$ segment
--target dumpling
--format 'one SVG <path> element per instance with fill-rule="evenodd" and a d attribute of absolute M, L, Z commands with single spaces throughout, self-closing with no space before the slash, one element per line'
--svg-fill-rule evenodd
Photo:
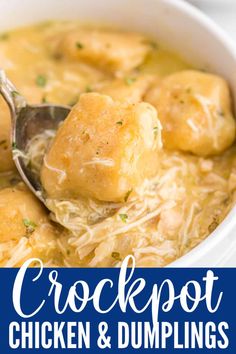
<path fill-rule="evenodd" d="M 235 120 L 232 113 L 231 101 L 229 88 L 225 80 L 218 76 L 196 71 L 187 70 L 173 74 L 163 79 L 162 83 L 151 88 L 144 99 L 156 107 L 163 127 L 163 142 L 164 146 L 170 149 L 177 149 L 190 152 L 197 155 L 204 156 L 219 154 L 230 146 L 235 141 Z"/>
<path fill-rule="evenodd" d="M 26 236 L 31 233 L 29 232 L 32 228 L 34 229 L 30 231 L 34 231 L 38 228 L 41 228 L 43 224 L 48 223 L 48 217 L 45 209 L 42 205 L 25 186 L 21 183 L 15 187 L 7 188 L 0 190 L 0 241 L 3 242 L 11 240 L 19 240 L 20 237 Z"/>
<path fill-rule="evenodd" d="M 81 95 L 79 102 L 73 109 L 59 129 L 45 158 L 41 172 L 41 178 L 44 189 L 50 198 L 74 198 L 81 196 L 92 198 L 102 201 L 124 201 L 128 193 L 145 179 L 155 174 L 158 168 L 158 152 L 161 147 L 161 128 L 155 108 L 147 103 L 130 104 L 113 101 L 111 97 L 95 93 L 88 93 Z"/>
<path fill-rule="evenodd" d="M 0 190 L 0 242 L 2 247 L 7 243 L 6 251 L 0 254 L 0 266 L 19 266 L 27 259 L 34 257 L 38 257 L 44 260 L 48 261 L 48 259 L 59 258 L 57 247 L 57 234 L 56 230 L 49 221 L 48 215 L 45 209 L 42 205 L 22 183 L 21 183 L 14 187 Z"/>
<path fill-rule="evenodd" d="M 143 99 L 147 91 L 150 87 L 155 77 L 151 75 L 142 75 L 138 76 L 127 76 L 123 78 L 118 78 L 113 80 L 98 84 L 94 87 L 94 91 L 103 94 L 107 95 L 111 97 L 115 100 L 123 102 L 135 103 L 143 101 Z"/>
<path fill-rule="evenodd" d="M 125 32 L 117 32 L 113 30 L 103 30 L 79 29 L 68 32 L 64 36 L 56 37 L 51 40 L 51 48 L 55 56 L 68 58 L 74 60 L 80 60 L 92 64 L 112 73 L 123 72 L 129 71 L 135 68 L 141 64 L 151 49 L 150 45 L 144 36 L 135 33 Z"/>

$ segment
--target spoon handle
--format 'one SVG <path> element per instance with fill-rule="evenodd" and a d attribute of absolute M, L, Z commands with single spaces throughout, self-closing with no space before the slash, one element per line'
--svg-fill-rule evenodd
<path fill-rule="evenodd" d="M 15 87 L 9 79 L 8 79 L 4 70 L 0 69 L 0 92 L 8 105 L 10 109 L 13 121 L 14 119 L 15 121 L 18 112 L 24 107 L 27 105 L 25 98 L 19 94 L 19 93 Z"/>

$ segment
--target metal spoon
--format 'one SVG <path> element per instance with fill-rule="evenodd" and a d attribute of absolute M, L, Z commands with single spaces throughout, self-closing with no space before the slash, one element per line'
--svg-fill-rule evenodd
<path fill-rule="evenodd" d="M 36 135 L 43 132 L 48 129 L 57 130 L 59 123 L 65 119 L 69 113 L 71 108 L 68 106 L 64 106 L 47 104 L 33 105 L 28 105 L 26 99 L 22 97 L 8 78 L 3 70 L 0 70 L 0 92 L 10 108 L 12 124 L 12 144 L 13 156 L 16 167 L 22 179 L 25 183 L 41 202 L 45 204 L 45 200 L 43 196 L 43 190 L 39 176 L 32 172 L 29 165 L 27 166 L 24 159 L 17 154 L 14 154 L 14 150 L 20 150 L 24 155 L 26 152 L 26 148 L 29 141 Z"/>

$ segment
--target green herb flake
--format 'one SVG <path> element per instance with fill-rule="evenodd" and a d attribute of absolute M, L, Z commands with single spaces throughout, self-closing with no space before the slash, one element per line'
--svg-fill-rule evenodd
<path fill-rule="evenodd" d="M 76 42 L 76 48 L 79 49 L 83 49 L 84 47 L 84 45 L 80 42 Z"/>
<path fill-rule="evenodd" d="M 48 103 L 48 101 L 46 97 L 47 96 L 43 96 L 41 100 L 42 103 L 44 104 Z"/>
<path fill-rule="evenodd" d="M 85 89 L 85 92 L 88 93 L 92 92 L 93 91 L 91 86 L 89 85 L 87 85 Z"/>
<path fill-rule="evenodd" d="M 142 69 L 142 65 L 138 66 L 134 69 L 136 73 L 140 73 L 140 72 Z"/>
<path fill-rule="evenodd" d="M 20 94 L 18 91 L 17 91 L 15 90 L 11 92 L 11 93 L 14 98 L 21 95 Z"/>
<path fill-rule="evenodd" d="M 12 144 L 12 148 L 13 150 L 17 149 L 17 147 L 16 142 L 13 142 Z"/>
<path fill-rule="evenodd" d="M 7 33 L 1 33 L 0 36 L 0 40 L 4 41 L 9 39 L 9 34 Z"/>
<path fill-rule="evenodd" d="M 124 198 L 124 201 L 127 202 L 131 193 L 132 193 L 133 189 L 130 189 L 126 194 Z"/>
<path fill-rule="evenodd" d="M 158 126 L 155 126 L 153 129 L 154 134 L 155 138 L 157 138 L 159 129 Z"/>
<path fill-rule="evenodd" d="M 118 121 L 117 120 L 116 125 L 118 125 L 122 126 L 123 125 L 123 121 Z"/>
<path fill-rule="evenodd" d="M 159 49 L 158 48 L 158 44 L 154 41 L 150 41 L 149 43 L 151 47 L 155 50 Z"/>
<path fill-rule="evenodd" d="M 77 96 L 72 99 L 70 100 L 72 101 L 69 101 L 68 105 L 72 107 L 78 102 L 79 98 L 79 96 Z"/>
<path fill-rule="evenodd" d="M 34 232 L 37 225 L 32 221 L 29 219 L 24 218 L 23 221 L 23 223 L 26 228 L 26 233 L 28 234 L 32 234 Z"/>
<path fill-rule="evenodd" d="M 38 75 L 36 79 L 36 82 L 37 86 L 41 87 L 45 87 L 47 83 L 47 78 L 43 75 Z"/>
<path fill-rule="evenodd" d="M 120 253 L 118 252 L 112 252 L 111 257 L 112 255 L 112 259 L 113 258 L 117 261 L 121 261 Z"/>
<path fill-rule="evenodd" d="M 153 49 L 156 50 L 158 49 L 158 45 L 155 41 L 146 39 L 145 38 L 142 42 L 143 44 L 148 45 Z"/>
<path fill-rule="evenodd" d="M 131 85 L 137 80 L 136 78 L 126 77 L 124 80 L 126 85 L 130 86 Z"/>
<path fill-rule="evenodd" d="M 189 86 L 186 90 L 187 93 L 190 94 L 192 93 L 192 88 L 190 87 Z"/>
<path fill-rule="evenodd" d="M 122 221 L 122 222 L 126 223 L 128 218 L 128 215 L 126 214 L 119 214 L 119 216 Z"/>

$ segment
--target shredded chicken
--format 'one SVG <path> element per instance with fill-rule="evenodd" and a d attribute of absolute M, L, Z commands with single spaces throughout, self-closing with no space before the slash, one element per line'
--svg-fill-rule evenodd
<path fill-rule="evenodd" d="M 234 203 L 232 192 L 236 187 L 235 169 L 233 170 L 235 147 L 220 157 L 216 157 L 205 159 L 187 154 L 163 151 L 161 156 L 159 173 L 153 179 L 144 181 L 142 186 L 133 191 L 126 202 L 120 203 L 103 203 L 90 199 L 64 200 L 48 199 L 47 204 L 51 211 L 51 218 L 65 228 L 58 240 L 57 248 L 63 253 L 63 266 L 118 266 L 126 255 L 130 253 L 134 255 L 139 266 L 164 266 L 192 249 L 211 233 L 225 217 Z M 27 157 L 36 171 L 40 169 L 40 162 L 54 134 L 46 132 L 45 136 L 39 135 L 30 143 Z"/>

